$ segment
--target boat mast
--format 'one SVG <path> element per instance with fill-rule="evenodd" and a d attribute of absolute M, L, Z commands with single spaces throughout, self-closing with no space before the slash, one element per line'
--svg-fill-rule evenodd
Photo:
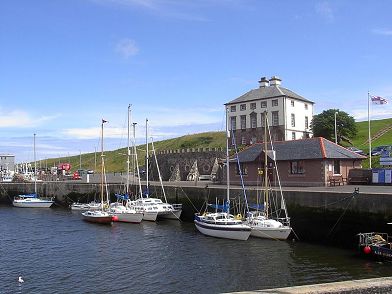
<path fill-rule="evenodd" d="M 135 133 L 135 129 L 136 123 L 133 123 L 134 131 L 134 140 L 133 144 L 134 148 L 135 161 L 136 165 L 136 172 L 138 180 L 139 192 L 140 198 L 142 198 L 143 197 L 142 190 L 141 182 L 140 177 L 140 173 L 138 161 L 137 152 L 136 144 Z"/>
<path fill-rule="evenodd" d="M 267 126 L 268 122 L 267 117 L 267 111 L 265 111 L 264 114 L 264 139 L 264 184 L 265 188 L 264 192 L 265 208 L 265 215 L 267 219 L 268 217 L 268 200 L 269 202 L 268 195 L 268 166 L 267 159 L 268 161 L 267 152 Z"/>
<path fill-rule="evenodd" d="M 148 167 L 149 163 L 148 152 L 149 154 L 148 147 L 148 120 L 146 117 L 146 196 L 149 197 L 149 171 Z"/>
<path fill-rule="evenodd" d="M 151 138 L 151 142 L 152 146 L 153 156 L 154 156 L 157 169 L 160 183 L 164 197 L 165 201 L 166 204 L 167 202 L 167 200 L 165 190 L 163 184 L 161 175 L 157 159 L 155 150 L 152 136 Z"/>
<path fill-rule="evenodd" d="M 128 107 L 128 113 L 127 132 L 127 178 L 126 191 L 127 196 L 129 192 L 130 171 L 130 124 L 131 108 L 131 104 L 129 104 Z"/>
<path fill-rule="evenodd" d="M 103 202 L 104 195 L 103 197 L 104 191 L 104 162 L 103 145 L 104 145 L 103 138 L 103 128 L 105 122 L 107 122 L 103 119 L 102 118 L 101 129 L 101 207 L 102 211 L 104 210 L 103 207 L 104 207 L 103 203 L 104 201 Z"/>
<path fill-rule="evenodd" d="M 227 105 L 226 110 L 226 173 L 227 189 L 226 194 L 227 192 L 227 212 L 229 215 L 229 211 L 230 207 L 229 208 L 230 200 L 230 184 L 229 165 L 229 140 L 230 136 L 228 122 L 229 116 L 228 114 L 229 108 Z"/>
<path fill-rule="evenodd" d="M 34 155 L 33 153 L 34 159 L 34 193 L 37 194 L 37 182 L 36 165 L 36 134 L 34 133 L 33 147 Z"/>

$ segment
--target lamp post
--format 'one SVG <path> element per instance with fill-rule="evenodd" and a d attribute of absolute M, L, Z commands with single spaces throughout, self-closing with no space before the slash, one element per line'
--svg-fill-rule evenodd
<path fill-rule="evenodd" d="M 334 115 L 334 122 L 335 138 L 335 144 L 337 144 L 337 116 L 338 112 L 335 112 Z"/>

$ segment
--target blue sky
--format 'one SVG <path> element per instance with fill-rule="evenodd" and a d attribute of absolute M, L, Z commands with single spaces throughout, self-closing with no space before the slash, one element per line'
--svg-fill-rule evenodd
<path fill-rule="evenodd" d="M 133 120 L 138 123 L 137 133 L 138 143 L 143 141 L 145 118 L 150 120 L 150 132 L 155 141 L 197 132 L 223 130 L 225 125 L 223 104 L 258 86 L 259 77 L 278 75 L 282 80 L 282 86 L 316 102 L 315 109 L 317 113 L 329 108 L 338 108 L 347 112 L 359 120 L 367 120 L 367 92 L 390 99 L 389 105 L 372 107 L 373 118 L 392 117 L 392 64 L 391 51 L 392 40 L 391 1 L 379 1 L 288 1 L 236 0 L 39 0 L 3 0 L 0 4 L 0 152 L 15 154 L 17 162 L 33 159 L 33 133 L 37 134 L 37 158 L 45 158 L 74 155 L 99 149 L 99 134 L 101 117 L 109 121 L 105 126 L 105 150 L 126 147 L 127 104 L 132 104 Z"/>

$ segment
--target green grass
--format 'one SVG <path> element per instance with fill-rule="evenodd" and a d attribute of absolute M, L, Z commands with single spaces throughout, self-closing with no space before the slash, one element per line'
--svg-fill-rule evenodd
<path fill-rule="evenodd" d="M 182 136 L 177 138 L 154 142 L 156 152 L 163 150 L 172 150 L 196 148 L 214 148 L 225 147 L 225 132 L 206 132 L 202 133 Z M 105 164 L 107 172 L 113 172 L 126 171 L 126 147 L 121 149 L 105 152 Z M 357 136 L 352 141 L 354 145 L 368 153 L 368 147 L 366 143 L 368 136 L 368 124 L 366 120 L 365 122 L 357 122 L 358 132 Z M 60 162 L 70 162 L 72 166 L 72 171 L 79 169 L 79 155 L 76 156 L 50 159 L 48 159 L 46 165 L 51 166 L 57 165 Z M 81 155 L 82 169 L 95 169 L 95 153 L 87 153 Z M 392 119 L 385 119 L 371 121 L 371 134 L 375 134 L 380 130 L 385 127 L 392 124 Z M 392 145 L 392 130 L 372 143 L 372 147 L 383 145 Z M 145 151 L 145 145 L 137 145 L 138 155 L 138 159 L 140 166 L 144 165 Z M 101 170 L 100 159 L 100 152 L 96 154 L 97 165 L 97 171 Z M 372 166 L 377 168 L 379 162 L 378 158 L 373 158 Z M 363 167 L 369 167 L 369 160 L 363 160 Z M 41 162 L 41 166 L 45 166 L 45 162 Z M 151 146 L 148 147 L 151 151 Z"/>
<path fill-rule="evenodd" d="M 173 150 L 193 148 L 216 148 L 225 147 L 225 132 L 206 132 L 204 133 L 194 134 L 166 140 L 154 142 L 154 146 L 157 153 L 161 150 Z M 122 148 L 111 151 L 105 151 L 105 166 L 106 172 L 114 172 L 127 171 L 126 160 L 127 148 Z M 101 159 L 100 152 L 97 152 L 96 157 L 94 153 L 86 153 L 81 155 L 82 169 L 88 169 L 95 170 L 95 161 L 97 162 L 96 167 L 96 171 L 101 171 Z M 49 167 L 54 166 L 62 162 L 69 162 L 72 166 L 71 170 L 72 172 L 80 168 L 80 155 L 75 156 L 47 159 L 46 162 L 41 161 L 41 167 L 46 165 Z M 145 145 L 139 145 L 137 148 L 137 152 L 139 165 L 143 166 L 146 153 Z M 151 152 L 152 148 L 150 143 L 149 149 Z"/>

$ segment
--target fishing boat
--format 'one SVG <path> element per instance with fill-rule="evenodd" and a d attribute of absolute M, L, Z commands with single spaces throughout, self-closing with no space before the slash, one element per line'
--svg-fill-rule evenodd
<path fill-rule="evenodd" d="M 107 224 L 111 225 L 112 223 L 112 216 L 107 210 L 108 205 L 109 201 L 108 192 L 106 188 L 106 202 L 104 202 L 104 184 L 105 166 L 104 162 L 103 141 L 103 129 L 104 125 L 107 121 L 102 119 L 101 128 L 101 194 L 101 209 L 99 210 L 88 210 L 82 213 L 83 218 L 85 221 L 102 224 Z"/>
<path fill-rule="evenodd" d="M 36 162 L 36 151 L 35 144 L 36 134 L 34 134 L 34 141 L 33 145 L 34 153 L 34 193 L 28 194 L 21 194 L 14 197 L 13 202 L 13 206 L 17 207 L 26 208 L 48 208 L 52 206 L 54 202 L 52 198 L 46 199 L 48 198 L 40 198 L 37 193 L 37 182 L 36 169 L 37 171 Z"/>
<path fill-rule="evenodd" d="M 235 218 L 234 215 L 230 214 L 230 194 L 229 155 L 229 145 L 228 141 L 230 136 L 228 130 L 228 108 L 226 108 L 226 175 L 227 179 L 226 192 L 226 200 L 222 207 L 215 206 L 216 210 L 215 212 L 209 212 L 207 211 L 202 214 L 198 213 L 195 214 L 194 222 L 198 231 L 205 235 L 213 237 L 238 240 L 247 240 L 251 233 L 251 228 L 239 218 Z M 219 207 L 222 211 L 218 212 Z"/>
<path fill-rule="evenodd" d="M 372 232 L 358 234 L 359 240 L 358 247 L 359 251 L 362 255 L 374 258 L 378 260 L 383 260 L 392 261 L 392 237 L 388 233 Z"/>
<path fill-rule="evenodd" d="M 162 199 L 150 197 L 149 188 L 149 166 L 148 133 L 148 119 L 146 119 L 146 188 L 143 194 L 142 190 L 141 185 L 139 180 L 139 192 L 140 197 L 134 201 L 129 201 L 128 206 L 134 209 L 139 212 L 143 212 L 143 220 L 151 221 L 155 221 L 159 218 L 171 219 L 175 219 L 179 220 L 182 210 L 182 204 L 169 204 L 167 201 L 166 194 L 164 189 L 160 172 L 155 152 L 154 144 L 152 138 L 151 140 L 152 148 L 158 173 L 163 195 L 165 201 L 160 200 Z M 139 167 L 137 171 L 140 176 L 139 169 Z"/>
<path fill-rule="evenodd" d="M 263 201 L 259 201 L 256 205 L 250 205 L 248 211 L 246 219 L 251 229 L 251 236 L 261 238 L 283 240 L 287 239 L 292 229 L 290 226 L 290 219 L 288 216 L 287 210 L 284 199 L 278 170 L 276 162 L 275 153 L 268 126 L 268 119 L 267 112 L 264 112 L 264 124 L 265 128 L 264 137 L 264 170 L 260 173 L 264 176 L 263 189 Z M 268 169 L 268 154 L 271 155 L 279 186 L 279 191 L 272 191 L 270 184 L 269 186 Z M 270 150 L 268 150 L 268 138 L 270 138 Z"/>
<path fill-rule="evenodd" d="M 128 132 L 127 141 L 127 176 L 125 188 L 125 194 L 116 193 L 117 202 L 110 204 L 110 212 L 113 216 L 113 220 L 115 221 L 133 223 L 140 223 L 143 218 L 143 213 L 135 210 L 133 207 L 127 206 L 127 202 L 130 200 L 129 197 L 130 170 L 130 129 L 131 105 L 128 105 L 128 116 L 127 114 L 128 120 L 128 128 L 127 134 Z"/>

